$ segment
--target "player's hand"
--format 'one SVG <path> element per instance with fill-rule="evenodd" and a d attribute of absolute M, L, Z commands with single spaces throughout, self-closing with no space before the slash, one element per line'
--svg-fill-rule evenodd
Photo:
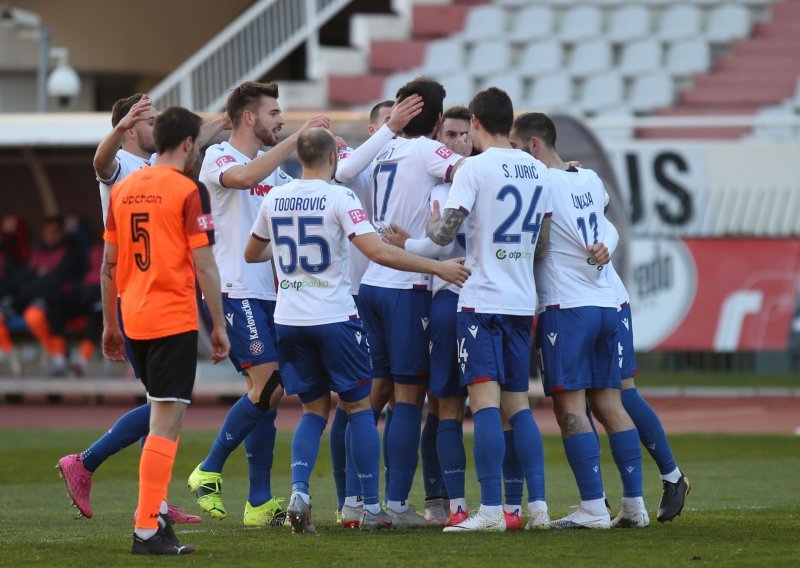
<path fill-rule="evenodd" d="M 464 257 L 460 257 L 439 263 L 440 267 L 436 275 L 442 279 L 461 288 L 471 274 L 471 270 L 463 265 Z"/>
<path fill-rule="evenodd" d="M 114 328 L 104 327 L 102 339 L 102 345 L 103 355 L 109 360 L 113 362 L 121 362 L 125 361 L 125 350 L 123 337 L 119 327 Z"/>
<path fill-rule="evenodd" d="M 336 146 L 337 144 L 337 150 L 340 151 L 345 149 L 348 147 L 348 143 L 343 138 L 339 136 L 335 136 Z"/>
<path fill-rule="evenodd" d="M 218 116 L 213 119 L 205 124 L 212 124 L 216 125 L 223 131 L 232 129 L 232 124 L 230 118 L 225 111 Z"/>
<path fill-rule="evenodd" d="M 381 237 L 385 243 L 395 246 L 398 248 L 406 248 L 406 241 L 409 239 L 410 235 L 393 223 L 388 227 L 392 230 L 382 232 Z"/>
<path fill-rule="evenodd" d="M 387 121 L 387 125 L 395 134 L 399 134 L 412 118 L 418 115 L 422 110 L 424 102 L 421 96 L 415 94 L 399 102 L 396 102 L 393 107 L 389 118 Z"/>
<path fill-rule="evenodd" d="M 437 223 L 441 220 L 441 216 L 440 205 L 438 200 L 434 200 L 432 206 L 432 212 L 426 224 L 426 234 L 430 234 L 429 228 L 433 225 Z"/>
<path fill-rule="evenodd" d="M 600 243 L 596 244 L 590 245 L 587 248 L 591 256 L 595 261 L 598 266 L 602 266 L 608 264 L 611 259 L 611 255 L 608 249 L 604 243 Z"/>
<path fill-rule="evenodd" d="M 303 125 L 298 131 L 299 134 L 309 129 L 313 128 L 322 127 L 320 128 L 330 129 L 330 120 L 328 116 L 322 115 L 317 115 L 306 121 Z"/>
<path fill-rule="evenodd" d="M 140 121 L 149 120 L 147 115 L 152 109 L 152 104 L 150 99 L 147 95 L 143 95 L 139 101 L 133 105 L 125 117 L 121 119 L 117 126 L 123 130 L 128 130 L 134 127 Z"/>
<path fill-rule="evenodd" d="M 567 169 L 576 168 L 581 168 L 583 167 L 580 161 L 574 160 L 572 160 L 565 163 Z"/>
<path fill-rule="evenodd" d="M 212 352 L 210 356 L 214 365 L 228 357 L 230 349 L 230 342 L 224 327 L 217 327 L 215 326 L 212 331 L 211 336 Z"/>

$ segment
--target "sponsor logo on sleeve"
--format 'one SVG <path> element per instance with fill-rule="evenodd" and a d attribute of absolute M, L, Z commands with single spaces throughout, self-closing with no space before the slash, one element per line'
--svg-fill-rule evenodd
<path fill-rule="evenodd" d="M 200 231 L 207 231 L 214 230 L 214 222 L 212 214 L 202 214 L 197 217 L 197 226 Z"/>
<path fill-rule="evenodd" d="M 232 163 L 236 163 L 236 159 L 233 157 L 229 155 L 225 155 L 220 157 L 215 160 L 215 163 L 217 167 L 222 167 L 227 164 Z"/>
<path fill-rule="evenodd" d="M 357 224 L 369 220 L 363 209 L 356 209 L 348 211 L 349 215 L 354 224 Z"/>
<path fill-rule="evenodd" d="M 454 153 L 444 145 L 442 145 L 434 152 L 443 159 L 447 159 L 451 157 Z"/>

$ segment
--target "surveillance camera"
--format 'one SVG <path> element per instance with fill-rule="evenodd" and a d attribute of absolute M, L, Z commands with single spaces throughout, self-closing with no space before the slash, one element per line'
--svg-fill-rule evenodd
<path fill-rule="evenodd" d="M 25 10 L 14 8 L 5 7 L 0 10 L 0 25 L 8 27 L 12 26 L 26 28 L 38 28 L 41 24 L 41 20 L 38 14 Z"/>
<path fill-rule="evenodd" d="M 79 95 L 80 91 L 80 80 L 76 71 L 71 67 L 65 64 L 59 64 L 48 78 L 46 87 L 49 96 L 58 98 L 61 105 L 65 106 L 69 103 L 71 99 Z"/>

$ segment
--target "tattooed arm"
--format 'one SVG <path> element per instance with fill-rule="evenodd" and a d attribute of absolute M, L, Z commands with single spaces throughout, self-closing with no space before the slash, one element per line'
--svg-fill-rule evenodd
<path fill-rule="evenodd" d="M 537 260 L 545 257 L 549 247 L 550 239 L 551 219 L 548 217 L 543 220 L 535 249 L 534 258 Z"/>
<path fill-rule="evenodd" d="M 450 243 L 455 239 L 458 232 L 466 217 L 466 215 L 463 211 L 456 209 L 449 208 L 444 211 L 443 217 L 439 220 L 434 222 L 427 227 L 427 234 L 429 238 L 439 246 L 444 246 Z"/>
<path fill-rule="evenodd" d="M 117 245 L 106 241 L 101 271 L 101 290 L 103 306 L 103 353 L 110 361 L 124 361 L 124 345 L 118 319 L 117 304 L 117 288 L 115 280 L 117 263 Z"/>

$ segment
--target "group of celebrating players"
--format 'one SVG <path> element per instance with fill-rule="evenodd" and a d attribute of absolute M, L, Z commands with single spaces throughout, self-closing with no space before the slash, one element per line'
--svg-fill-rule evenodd
<path fill-rule="evenodd" d="M 597 174 L 558 157 L 554 124 L 545 114 L 529 113 L 516 117 L 508 94 L 494 87 L 479 92 L 466 107 L 443 108 L 445 89 L 432 79 L 418 78 L 399 89 L 396 100 L 377 103 L 370 115 L 368 140 L 353 150 L 330 132 L 328 117 L 314 116 L 295 133 L 278 142 L 283 122 L 275 83 L 243 83 L 230 93 L 224 116 L 203 125 L 193 113 L 176 106 L 158 114 L 145 94 L 118 101 L 112 112 L 113 131 L 99 145 L 94 162 L 102 197 L 106 245 L 101 275 L 104 304 L 104 354 L 113 361 L 130 360 L 146 388 L 149 402 L 123 415 L 111 429 L 84 452 L 63 457 L 57 464 L 75 506 L 89 518 L 92 474 L 105 459 L 143 437 L 139 498 L 131 552 L 142 554 L 188 554 L 195 548 L 180 543 L 171 524 L 201 521 L 166 502 L 184 412 L 190 401 L 197 361 L 197 286 L 203 295 L 202 311 L 211 333 L 213 361 L 229 357 L 247 380 L 247 392 L 232 406 L 208 454 L 187 479 L 201 509 L 214 518 L 223 519 L 222 469 L 230 453 L 244 442 L 251 481 L 243 524 L 257 527 L 291 523 L 293 533 L 316 533 L 311 514 L 310 478 L 333 403 L 331 392 L 338 394 L 330 436 L 340 524 L 365 530 L 442 526 L 445 532 L 499 531 L 525 529 L 645 527 L 650 523 L 642 495 L 641 441 L 657 463 L 664 486 L 657 520 L 670 520 L 679 514 L 691 486 L 676 464 L 658 417 L 636 391 L 631 319 L 627 293 L 610 260 L 620 236 L 604 215 L 609 198 Z M 552 399 L 566 454 L 580 491 L 580 506 L 566 517 L 550 521 L 546 499 L 542 439 L 528 402 L 533 318 L 538 313 L 535 341 L 545 392 Z M 270 487 L 277 407 L 283 395 L 298 395 L 304 410 L 291 442 L 292 493 L 286 508 Z M 592 416 L 603 424 L 624 487 L 621 508 L 613 518 L 602 486 L 599 443 Z M 480 487 L 480 505 L 471 509 L 466 502 L 463 424 L 467 395 L 474 420 L 474 464 Z M 426 494 L 424 515 L 408 503 L 420 453 Z M 197 178 L 190 174 L 205 143 L 229 128 L 229 140 L 207 147 Z M 304 171 L 294 180 L 279 167 L 295 150 Z M 386 502 L 378 498 L 382 444 Z M 383 444 L 376 425 L 384 412 Z M 422 429 L 422 410 L 427 396 L 429 411 Z M 528 490 L 527 510 L 522 509 L 523 486 Z"/>

